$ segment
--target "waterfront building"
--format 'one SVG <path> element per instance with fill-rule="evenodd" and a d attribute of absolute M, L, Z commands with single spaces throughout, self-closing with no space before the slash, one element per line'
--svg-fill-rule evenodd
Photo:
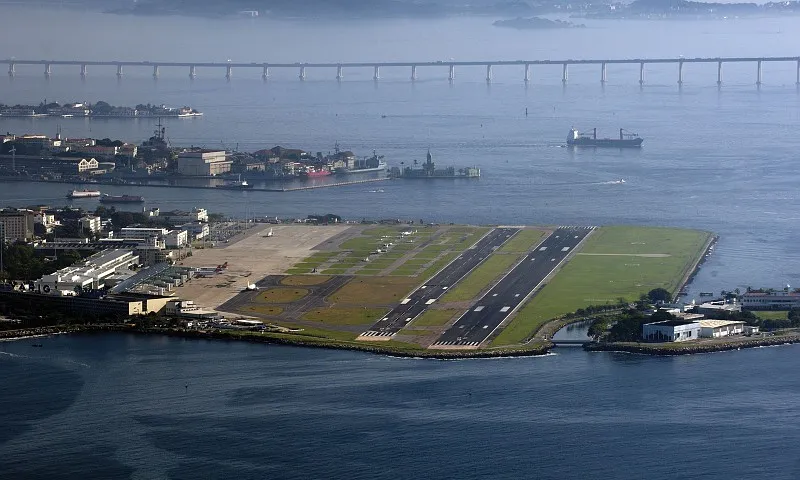
<path fill-rule="evenodd" d="M 227 159 L 225 151 L 207 150 L 192 150 L 183 152 L 178 155 L 177 166 L 177 172 L 182 175 L 193 176 L 213 176 L 228 173 L 231 168 L 232 162 Z"/>
<path fill-rule="evenodd" d="M 20 209 L 18 210 L 5 210 L 0 213 L 0 223 L 3 227 L 3 239 L 10 242 L 19 241 L 27 242 L 33 238 L 34 234 L 34 212 L 28 210 Z"/>
<path fill-rule="evenodd" d="M 676 319 L 677 320 L 669 320 L 644 324 L 642 328 L 642 335 L 645 341 L 656 342 L 679 342 L 699 339 L 701 334 L 701 326 L 697 321 Z"/>
<path fill-rule="evenodd" d="M 45 275 L 34 283 L 37 292 L 49 295 L 62 296 L 70 296 L 89 290 L 97 290 L 107 286 L 106 279 L 121 272 L 127 273 L 131 265 L 137 264 L 139 260 L 132 250 L 126 249 L 114 249 L 100 252 L 81 261 L 72 266 L 61 269 L 49 275 Z"/>
<path fill-rule="evenodd" d="M 87 215 L 79 219 L 79 223 L 82 230 L 87 231 L 93 234 L 99 233 L 102 229 L 102 222 L 100 217 Z"/>
<path fill-rule="evenodd" d="M 782 290 L 752 290 L 745 293 L 740 296 L 742 308 L 746 310 L 787 310 L 800 307 L 800 292 L 796 291 L 791 291 L 787 288 Z"/>
<path fill-rule="evenodd" d="M 700 320 L 699 322 L 701 329 L 700 337 L 707 338 L 716 338 L 740 334 L 744 333 L 745 321 L 711 320 Z"/>

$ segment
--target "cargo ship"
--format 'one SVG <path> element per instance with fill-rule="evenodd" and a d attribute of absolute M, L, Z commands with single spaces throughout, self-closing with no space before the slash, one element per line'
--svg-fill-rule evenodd
<path fill-rule="evenodd" d="M 301 173 L 301 176 L 309 178 L 312 178 L 328 176 L 332 174 L 331 170 L 327 168 L 322 167 L 316 168 L 318 167 L 309 167 Z"/>
<path fill-rule="evenodd" d="M 352 174 L 376 172 L 382 172 L 386 171 L 387 166 L 383 156 L 378 156 L 374 150 L 372 155 L 374 156 L 354 161 L 353 167 L 341 167 L 336 169 L 336 173 L 344 175 Z"/>
<path fill-rule="evenodd" d="M 628 148 L 640 148 L 644 140 L 634 133 L 628 133 L 623 129 L 619 129 L 619 138 L 597 138 L 597 128 L 593 129 L 591 135 L 587 134 L 583 134 L 573 127 L 570 130 L 567 140 L 567 146 L 574 146 L 599 147 Z"/>
<path fill-rule="evenodd" d="M 144 198 L 140 196 L 122 195 L 118 196 L 103 194 L 100 198 L 100 203 L 144 203 Z"/>
<path fill-rule="evenodd" d="M 101 191 L 83 189 L 85 190 L 73 190 L 67 193 L 66 197 L 70 199 L 75 199 L 97 197 L 101 197 Z"/>
<path fill-rule="evenodd" d="M 436 169 L 435 164 L 432 160 L 432 156 L 429 149 L 426 158 L 426 162 L 419 168 L 405 167 L 401 169 L 394 167 L 391 169 L 390 176 L 397 178 L 422 179 L 467 178 L 479 178 L 481 174 L 480 168 L 474 167 L 468 167 L 462 168 L 448 167 L 444 169 Z"/>

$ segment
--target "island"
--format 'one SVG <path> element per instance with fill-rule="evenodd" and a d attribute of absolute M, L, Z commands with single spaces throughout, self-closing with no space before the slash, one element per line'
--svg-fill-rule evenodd
<path fill-rule="evenodd" d="M 502 20 L 494 21 L 493 26 L 511 28 L 522 30 L 564 29 L 567 28 L 585 28 L 585 25 L 581 24 L 575 24 L 571 22 L 559 20 L 551 20 L 539 17 L 532 17 L 528 18 L 518 17 L 514 19 Z"/>
<path fill-rule="evenodd" d="M 115 106 L 103 101 L 99 101 L 93 104 L 86 102 L 71 102 L 63 104 L 44 101 L 37 105 L 5 105 L 0 102 L 0 116 L 9 117 L 35 117 L 39 116 L 70 117 L 136 118 L 149 118 L 172 117 L 182 118 L 202 116 L 203 114 L 196 109 L 186 106 L 178 108 L 167 107 L 166 105 L 139 104 L 134 107 Z"/>

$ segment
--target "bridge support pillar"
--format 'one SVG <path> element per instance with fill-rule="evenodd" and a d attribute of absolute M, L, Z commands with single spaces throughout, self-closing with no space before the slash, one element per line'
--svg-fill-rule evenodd
<path fill-rule="evenodd" d="M 262 79 L 264 80 L 268 79 L 270 75 L 269 70 L 269 66 L 266 64 L 264 64 L 262 68 Z"/>
<path fill-rule="evenodd" d="M 487 82 L 491 82 L 492 78 L 492 65 L 490 64 L 486 66 L 486 80 Z"/>
<path fill-rule="evenodd" d="M 723 62 L 719 61 L 717 67 L 717 85 L 720 86 L 722 85 L 722 74 L 723 70 L 722 68 Z"/>
<path fill-rule="evenodd" d="M 374 66 L 374 71 L 373 80 L 377 80 L 380 79 L 380 70 L 378 65 Z"/>
<path fill-rule="evenodd" d="M 117 64 L 116 72 L 116 76 L 120 79 L 123 75 L 123 67 L 121 64 Z"/>
<path fill-rule="evenodd" d="M 684 63 L 681 59 L 678 64 L 678 84 L 680 87 L 683 83 L 683 65 Z"/>
<path fill-rule="evenodd" d="M 226 68 L 226 76 L 225 74 L 226 79 L 230 80 L 232 77 L 232 67 L 231 65 L 227 65 Z"/>
<path fill-rule="evenodd" d="M 524 82 L 526 82 L 526 83 L 530 81 L 530 64 L 525 64 L 524 67 Z"/>
<path fill-rule="evenodd" d="M 159 76 L 159 67 L 158 65 L 154 65 L 153 68 L 153 78 L 158 78 Z"/>
<path fill-rule="evenodd" d="M 44 73 L 45 77 L 50 77 L 52 73 L 51 68 L 51 64 L 47 63 L 49 64 L 45 64 L 45 68 Z"/>
<path fill-rule="evenodd" d="M 566 84 L 568 80 L 568 64 L 564 63 L 562 67 L 562 84 Z"/>
<path fill-rule="evenodd" d="M 796 85 L 800 86 L 800 59 L 798 59 L 797 62 L 796 69 L 797 67 L 796 74 Z"/>
<path fill-rule="evenodd" d="M 417 67 L 416 65 L 412 65 L 411 70 L 411 80 L 413 81 L 417 80 Z"/>
<path fill-rule="evenodd" d="M 197 76 L 196 73 L 196 67 L 195 65 L 191 65 L 189 69 L 189 77 L 193 79 Z"/>
<path fill-rule="evenodd" d="M 87 73 L 87 65 L 85 64 L 81 64 L 80 71 L 80 76 L 82 77 L 86 77 Z"/>
<path fill-rule="evenodd" d="M 343 78 L 343 67 L 340 65 L 337 66 L 337 70 L 336 79 L 338 80 L 342 80 Z"/>
<path fill-rule="evenodd" d="M 644 62 L 640 62 L 639 82 L 640 85 L 643 85 L 645 82 L 645 64 Z"/>
<path fill-rule="evenodd" d="M 15 75 L 15 64 L 13 63 L 9 63 L 8 75 L 12 77 Z"/>
<path fill-rule="evenodd" d="M 452 81 L 455 79 L 455 65 L 451 64 L 449 67 L 449 80 Z"/>
<path fill-rule="evenodd" d="M 301 80 L 305 80 L 306 76 L 306 71 L 305 66 L 301 66 L 300 68 L 299 79 Z"/>
<path fill-rule="evenodd" d="M 607 65 L 604 61 L 601 65 L 601 84 L 605 84 L 607 80 Z"/>
<path fill-rule="evenodd" d="M 757 79 L 756 84 L 757 86 L 761 86 L 762 82 L 762 60 L 758 60 L 757 65 Z"/>

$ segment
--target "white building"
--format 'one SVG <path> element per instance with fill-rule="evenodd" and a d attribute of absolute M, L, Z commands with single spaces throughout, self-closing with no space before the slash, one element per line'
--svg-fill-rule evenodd
<path fill-rule="evenodd" d="M 789 310 L 792 308 L 800 307 L 800 292 L 784 290 L 766 291 L 761 290 L 757 291 L 750 291 L 743 294 L 740 297 L 742 308 L 746 310 Z"/>
<path fill-rule="evenodd" d="M 714 302 L 707 302 L 696 306 L 697 313 L 709 315 L 721 312 L 726 313 L 741 312 L 742 308 L 741 304 L 734 302 L 716 301 Z"/>
<path fill-rule="evenodd" d="M 127 239 L 162 239 L 170 231 L 166 228 L 146 227 L 125 227 L 120 230 L 120 238 Z"/>
<path fill-rule="evenodd" d="M 102 222 L 100 217 L 94 216 L 83 216 L 79 221 L 81 229 L 85 231 L 88 231 L 93 234 L 99 233 L 102 229 Z"/>
<path fill-rule="evenodd" d="M 198 240 L 205 238 L 209 235 L 210 231 L 208 224 L 199 222 L 194 223 L 187 223 L 179 226 L 178 228 L 182 229 L 187 231 L 191 239 Z"/>
<path fill-rule="evenodd" d="M 35 289 L 44 294 L 64 296 L 76 295 L 78 291 L 95 290 L 106 286 L 104 280 L 120 272 L 127 272 L 130 266 L 138 263 L 138 257 L 130 250 L 116 249 L 101 252 L 91 256 L 80 262 L 43 277 L 35 282 Z"/>
<path fill-rule="evenodd" d="M 668 320 L 664 321 L 644 324 L 642 334 L 645 341 L 658 342 L 678 342 L 699 339 L 701 334 L 701 328 L 700 323 L 694 321 L 678 320 Z"/>
<path fill-rule="evenodd" d="M 170 230 L 164 237 L 165 245 L 169 248 L 181 248 L 187 245 L 188 241 L 188 235 L 186 230 Z"/>
<path fill-rule="evenodd" d="M 193 222 L 208 222 L 208 214 L 207 209 L 195 207 L 190 212 L 174 210 L 169 212 L 158 213 L 158 216 L 166 221 L 171 222 L 175 224 Z"/>
<path fill-rule="evenodd" d="M 232 161 L 227 160 L 225 151 L 205 150 L 193 150 L 179 153 L 177 163 L 177 170 L 179 174 L 190 176 L 212 176 L 227 173 L 231 170 Z"/>
<path fill-rule="evenodd" d="M 699 323 L 701 327 L 701 337 L 706 338 L 717 338 L 732 335 L 742 334 L 744 332 L 745 322 L 741 321 L 713 320 L 700 320 Z"/>

